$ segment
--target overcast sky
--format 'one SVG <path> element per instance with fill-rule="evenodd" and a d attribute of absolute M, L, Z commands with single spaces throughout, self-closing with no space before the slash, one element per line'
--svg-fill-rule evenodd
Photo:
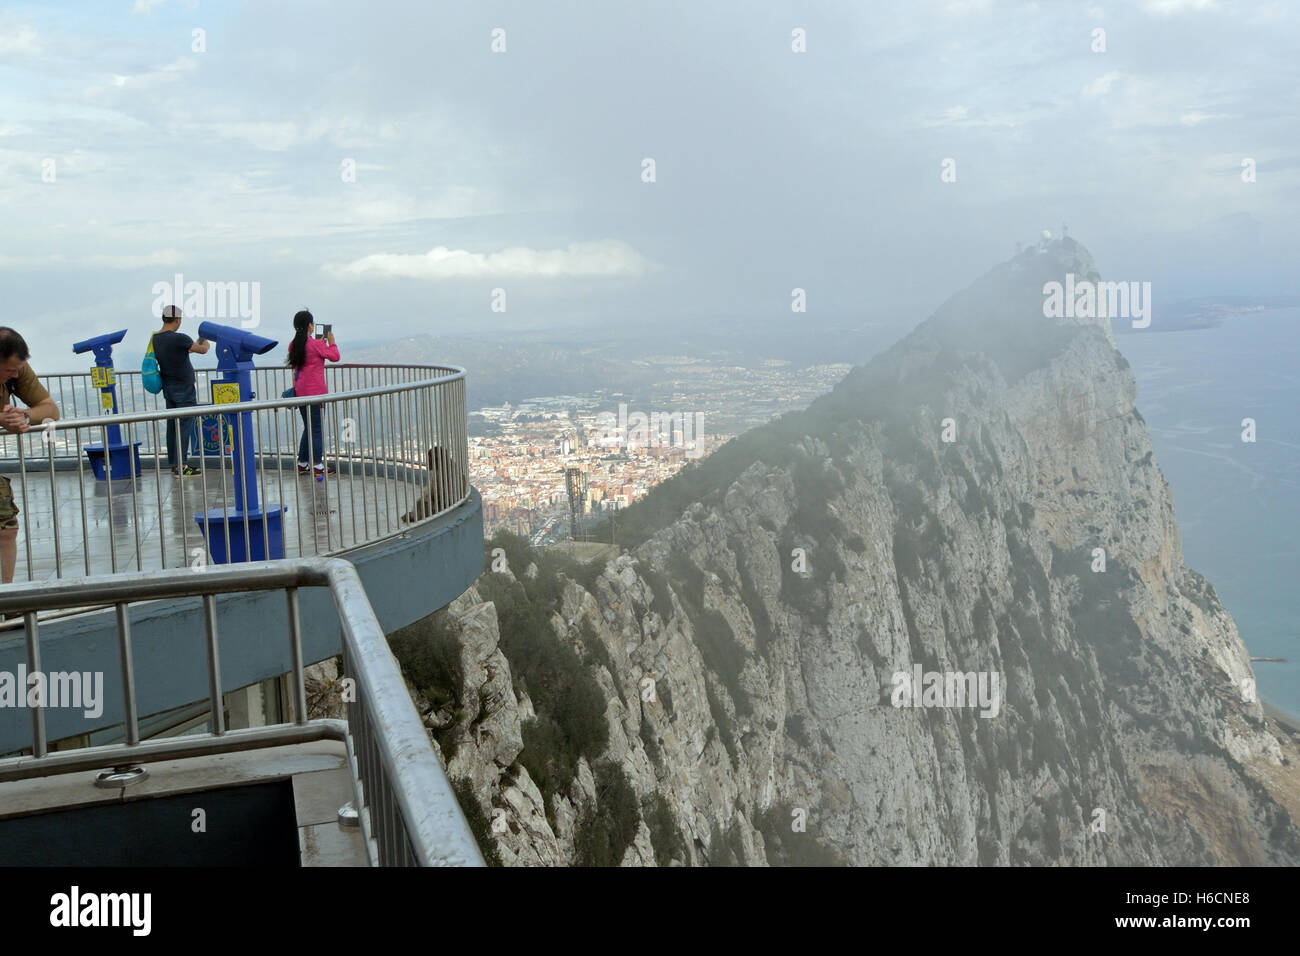
<path fill-rule="evenodd" d="M 791 289 L 806 289 L 809 323 L 912 325 L 945 297 L 1046 229 L 1067 223 L 1108 278 L 1153 281 L 1155 302 L 1211 292 L 1298 292 L 1292 264 L 1300 212 L 1298 15 L 1287 3 L 1241 0 L 1131 0 L 1122 4 L 921 0 L 893 3 L 351 2 L 198 3 L 191 0 L 102 0 L 71 3 L 7 3 L 0 14 L 0 316 L 30 338 L 38 369 L 77 369 L 72 340 L 128 326 L 126 364 L 137 364 L 161 281 L 260 282 L 261 333 L 284 339 L 293 312 L 304 305 L 354 339 L 464 330 L 648 325 L 661 319 L 790 318 Z M 1255 160 L 1257 182 L 1242 182 L 1244 158 Z M 944 159 L 956 160 L 956 182 L 942 182 Z M 505 313 L 491 311 L 496 288 L 505 289 Z M 644 159 L 655 161 L 655 183 L 643 182 Z M 504 30 L 504 52 L 493 52 L 495 29 Z"/>

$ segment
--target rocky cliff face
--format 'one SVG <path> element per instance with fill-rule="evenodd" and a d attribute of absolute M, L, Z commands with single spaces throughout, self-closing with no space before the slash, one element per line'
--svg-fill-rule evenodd
<path fill-rule="evenodd" d="M 584 859 L 584 827 L 612 826 L 596 812 L 617 788 L 607 770 L 621 767 L 637 806 L 615 848 L 623 865 L 840 861 L 852 864 L 1300 864 L 1297 746 L 1252 700 L 1248 653 L 1209 583 L 1184 566 L 1171 493 L 1153 457 L 1128 365 L 1114 347 L 1107 320 L 1055 322 L 1042 316 L 1043 282 L 1097 274 L 1085 250 L 1068 239 L 1002 265 L 950 301 L 909 337 L 853 374 L 811 409 L 745 436 L 662 489 L 676 518 L 611 562 L 585 586 L 566 578 L 549 615 L 549 639 L 571 648 L 602 689 L 608 735 L 599 754 L 582 754 L 545 799 L 522 751 L 535 706 L 502 651 L 496 609 L 473 588 L 438 617 L 455 644 L 461 682 L 455 701 L 417 700 L 486 837 L 506 865 L 567 864 Z M 918 665 L 926 672 L 998 675 L 998 707 L 897 706 L 899 679 Z M 535 566 L 486 574 L 497 584 L 538 573 Z M 695 500 L 672 501 L 684 488 L 708 489 Z"/>

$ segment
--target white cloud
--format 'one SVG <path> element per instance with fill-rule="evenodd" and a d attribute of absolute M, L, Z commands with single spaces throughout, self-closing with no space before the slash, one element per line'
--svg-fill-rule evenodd
<path fill-rule="evenodd" d="M 135 0 L 132 10 L 132 15 L 151 15 L 154 11 L 169 2 L 169 0 Z M 179 5 L 189 11 L 196 11 L 199 6 L 199 0 L 180 0 Z"/>
<path fill-rule="evenodd" d="M 112 74 L 104 81 L 85 90 L 86 97 L 99 97 L 109 94 L 117 94 L 124 90 L 134 92 L 146 92 L 177 82 L 197 68 L 197 60 L 190 57 L 181 57 L 157 70 L 133 75 Z"/>
<path fill-rule="evenodd" d="M 243 140 L 258 150 L 276 152 L 285 151 L 313 138 L 294 121 L 260 121 L 213 124 L 193 124 L 189 129 L 199 134 L 200 141 L 214 141 L 221 138 Z"/>
<path fill-rule="evenodd" d="M 183 265 L 186 257 L 178 250 L 164 250 L 141 255 L 109 255 L 101 254 L 82 257 L 79 261 L 81 265 L 98 268 L 133 269 L 157 266 L 173 267 Z"/>
<path fill-rule="evenodd" d="M 77 149 L 68 152 L 46 153 L 0 148 L 0 184 L 39 184 L 47 193 L 44 199 L 51 200 L 56 194 L 50 190 L 56 190 L 61 182 L 68 178 L 99 173 L 109 168 L 110 163 L 106 156 Z M 41 182 L 46 161 L 54 162 L 55 181 L 50 183 Z"/>
<path fill-rule="evenodd" d="M 7 269 L 23 269 L 62 264 L 67 263 L 63 256 L 53 255 L 39 257 L 33 257 L 11 256 L 0 254 L 0 270 Z"/>
<path fill-rule="evenodd" d="M 959 105 L 947 108 L 939 118 L 924 118 L 917 123 L 925 129 L 936 127 L 953 126 L 959 129 L 985 129 L 1002 130 L 1015 129 L 1046 120 L 1062 111 L 1062 103 L 1054 98 L 1040 100 L 1001 111 L 993 112 L 977 107 L 973 109 Z"/>
<path fill-rule="evenodd" d="M 185 258 L 179 251 L 170 249 L 135 255 L 128 254 L 116 255 L 99 254 L 70 258 L 56 254 L 41 256 L 14 256 L 0 255 L 0 269 L 35 269 L 64 266 L 69 266 L 126 270 L 160 266 L 172 267 L 184 264 Z"/>
<path fill-rule="evenodd" d="M 381 253 L 367 256 L 343 266 L 326 266 L 338 278 L 380 277 L 437 280 L 461 278 L 547 278 L 617 276 L 639 276 L 652 266 L 640 253 L 622 241 L 608 240 L 572 243 L 565 249 L 538 250 L 525 247 L 509 247 L 500 251 L 486 254 L 438 246 L 424 254 Z"/>
<path fill-rule="evenodd" d="M 1287 19 L 1288 11 L 1282 3 L 1274 1 L 1258 6 L 1245 22 L 1249 26 L 1265 25 L 1278 22 Z"/>
<path fill-rule="evenodd" d="M 980 14 L 985 12 L 991 7 L 991 0 L 944 0 L 941 5 L 941 12 L 946 15 L 962 16 L 972 14 Z"/>
<path fill-rule="evenodd" d="M 249 120 L 233 115 L 225 119 L 225 110 L 198 121 L 169 121 L 169 135 L 191 141 L 215 142 L 222 139 L 241 141 L 263 152 L 282 152 L 326 140 L 332 145 L 341 149 L 360 149 L 381 147 L 404 140 L 398 123 L 368 123 L 349 117 L 318 116 L 307 123 L 292 119 L 280 120 Z M 358 163 L 358 171 L 376 171 L 384 168 L 381 164 Z"/>
<path fill-rule="evenodd" d="M 1229 114 L 1210 114 L 1198 111 L 1190 111 L 1180 116 L 1180 121 L 1183 125 L 1191 127 L 1198 125 L 1207 120 L 1229 118 Z"/>
<path fill-rule="evenodd" d="M 1041 102 L 1006 111 L 990 112 L 978 109 L 973 111 L 965 106 L 959 105 L 947 108 L 938 119 L 920 119 L 919 125 L 926 128 L 951 127 L 966 129 L 1008 129 L 1022 127 L 1045 118 L 1059 111 L 1058 103 Z"/>
<path fill-rule="evenodd" d="M 1168 16 L 1214 9 L 1218 8 L 1217 0 L 1145 0 L 1143 7 L 1146 12 L 1159 16 Z"/>
<path fill-rule="evenodd" d="M 0 19 L 0 58 L 12 56 L 23 56 L 39 54 L 42 48 L 39 38 L 34 28 L 27 24 L 19 22 L 13 14 L 4 14 Z"/>
<path fill-rule="evenodd" d="M 1116 81 L 1120 80 L 1124 75 L 1117 71 L 1111 71 L 1086 84 L 1082 89 L 1081 94 L 1087 98 L 1094 98 L 1107 95 Z"/>
<path fill-rule="evenodd" d="M 1190 128 L 1210 120 L 1230 119 L 1234 114 L 1222 109 L 1233 104 L 1213 84 L 1202 78 L 1187 79 L 1133 74 L 1123 74 L 1123 82 L 1110 91 L 1111 95 L 1105 100 L 1106 114 L 1113 130 Z"/>

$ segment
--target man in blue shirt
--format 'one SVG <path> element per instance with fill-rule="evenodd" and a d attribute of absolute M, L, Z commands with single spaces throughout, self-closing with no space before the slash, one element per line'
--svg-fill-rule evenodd
<path fill-rule="evenodd" d="M 197 406 L 196 377 L 190 358 L 190 353 L 205 354 L 210 350 L 210 343 L 201 337 L 196 341 L 179 331 L 182 317 L 182 310 L 174 304 L 163 308 L 163 329 L 153 335 L 154 354 L 158 362 L 167 409 Z M 170 421 L 167 430 L 167 459 L 173 475 L 180 477 L 198 475 L 198 471 L 181 460 L 195 442 L 197 425 L 193 416 Z M 182 451 L 178 452 L 178 442 Z"/>

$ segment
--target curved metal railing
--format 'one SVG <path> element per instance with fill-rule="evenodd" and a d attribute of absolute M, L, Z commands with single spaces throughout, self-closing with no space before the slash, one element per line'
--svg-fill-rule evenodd
<path fill-rule="evenodd" d="M 284 529 L 285 558 L 329 555 L 388 538 L 459 505 L 469 496 L 465 371 L 459 367 L 402 365 L 327 365 L 328 395 L 305 398 L 280 398 L 292 382 L 290 369 L 273 367 L 253 371 L 255 401 L 167 410 L 163 396 L 145 393 L 135 370 L 117 373 L 119 415 L 99 413 L 99 392 L 88 373 L 39 375 L 61 410 L 61 421 L 20 436 L 0 432 L 0 472 L 10 478 L 18 508 L 22 542 L 17 579 L 39 579 L 213 564 L 212 547 L 193 515 L 233 506 L 236 481 L 246 496 L 243 474 L 233 469 L 233 449 L 245 453 L 241 428 L 223 429 L 224 417 L 251 412 L 256 482 L 261 504 L 287 508 Z M 83 446 L 108 445 L 113 424 L 128 447 L 140 441 L 141 474 L 109 475 L 109 481 L 96 481 Z M 297 472 L 296 461 L 305 418 L 298 409 L 321 405 L 326 460 L 336 472 L 319 481 Z M 200 474 L 189 479 L 173 477 L 166 463 L 166 429 L 178 420 L 202 413 L 198 454 L 189 458 Z M 214 370 L 198 370 L 200 403 L 219 374 Z M 247 522 L 242 529 L 246 553 L 255 553 Z M 231 554 L 229 526 L 225 526 L 224 554 Z M 308 428 L 309 461 L 316 456 Z"/>
<path fill-rule="evenodd" d="M 50 752 L 45 732 L 45 706 L 38 700 L 32 711 L 32 754 L 0 760 L 0 783 L 119 766 L 203 756 L 332 738 L 346 742 L 356 806 L 371 865 L 434 865 L 483 866 L 483 857 L 406 689 L 403 677 L 354 567 L 346 561 L 313 559 L 215 569 L 200 576 L 179 571 L 24 586 L 0 593 L 0 610 L 24 616 L 29 674 L 43 673 L 37 611 L 115 605 L 126 743 Z M 143 601 L 200 597 L 203 601 L 209 689 L 209 728 L 205 733 L 142 741 L 135 696 L 135 667 L 131 641 L 130 606 Z M 238 730 L 225 728 L 216 596 L 229 593 L 282 590 L 286 597 L 294 723 Z M 344 720 L 308 720 L 299 614 L 299 588 L 329 587 L 337 610 L 342 640 L 345 675 L 356 682 L 356 693 L 347 704 Z"/>
<path fill-rule="evenodd" d="M 364 364 L 326 363 L 325 368 L 327 386 L 331 393 L 359 390 L 365 388 L 404 384 L 425 379 L 431 374 L 450 375 L 464 371 L 456 366 L 401 364 Z M 38 376 L 60 408 L 64 419 L 87 419 L 102 414 L 98 387 L 93 384 L 91 372 L 79 372 L 46 374 L 38 370 Z M 134 369 L 115 369 L 118 386 L 119 414 L 166 410 L 164 395 L 148 393 L 142 386 L 141 371 Z M 278 396 L 292 384 L 292 371 L 287 367 L 267 366 L 253 371 L 254 394 L 266 398 Z M 196 389 L 201 403 L 210 395 L 210 385 L 220 379 L 221 373 L 216 368 L 196 368 Z"/>

